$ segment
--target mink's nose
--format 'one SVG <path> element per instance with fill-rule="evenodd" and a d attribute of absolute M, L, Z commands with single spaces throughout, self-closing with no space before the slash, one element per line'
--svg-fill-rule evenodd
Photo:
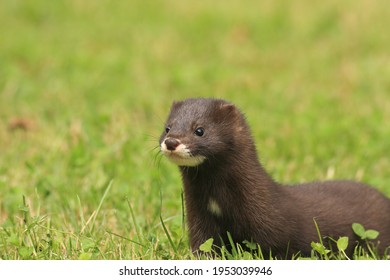
<path fill-rule="evenodd" d="M 180 145 L 180 141 L 178 139 L 172 138 L 168 138 L 165 140 L 165 144 L 168 150 L 173 151 Z"/>

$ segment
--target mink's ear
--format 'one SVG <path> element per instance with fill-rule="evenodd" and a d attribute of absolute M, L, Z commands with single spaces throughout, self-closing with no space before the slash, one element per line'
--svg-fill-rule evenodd
<path fill-rule="evenodd" d="M 227 103 L 223 103 L 225 104 L 221 104 L 220 107 L 221 112 L 223 112 L 225 114 L 230 114 L 236 111 L 237 110 L 235 106 L 235 105 Z"/>
<path fill-rule="evenodd" d="M 180 102 L 181 101 L 177 101 L 175 99 L 172 103 L 172 107 L 176 107 Z"/>
<path fill-rule="evenodd" d="M 220 106 L 218 112 L 216 116 L 217 122 L 221 122 L 227 119 L 232 120 L 237 120 L 237 118 L 239 118 L 240 113 L 236 106 L 232 104 L 226 103 L 222 103 L 224 104 L 220 104 Z"/>
<path fill-rule="evenodd" d="M 171 106 L 171 110 L 174 109 L 176 109 L 180 107 L 181 105 L 182 107 L 183 101 L 173 101 L 172 105 Z"/>
<path fill-rule="evenodd" d="M 166 122 L 169 122 L 172 117 L 174 114 L 173 112 L 178 110 L 180 106 L 181 107 L 183 103 L 182 101 L 173 101 L 170 109 L 170 113 L 169 114 Z"/>

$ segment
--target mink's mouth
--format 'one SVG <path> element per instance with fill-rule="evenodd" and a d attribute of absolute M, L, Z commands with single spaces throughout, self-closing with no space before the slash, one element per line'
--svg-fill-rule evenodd
<path fill-rule="evenodd" d="M 203 163 L 206 158 L 206 157 L 199 155 L 193 155 L 187 145 L 181 143 L 173 150 L 168 149 L 166 143 L 165 145 L 165 140 L 161 143 L 160 148 L 161 152 L 171 161 L 177 165 L 180 166 L 185 166 L 194 167 L 199 165 Z"/>
<path fill-rule="evenodd" d="M 168 158 L 172 160 L 184 160 L 190 157 L 182 157 L 184 156 L 177 153 L 174 151 L 166 151 L 162 153 Z"/>

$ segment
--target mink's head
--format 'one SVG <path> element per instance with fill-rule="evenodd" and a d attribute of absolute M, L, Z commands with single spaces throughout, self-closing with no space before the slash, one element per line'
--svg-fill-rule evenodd
<path fill-rule="evenodd" d="M 170 114 L 166 122 L 164 130 L 160 138 L 160 147 L 161 151 L 166 157 L 179 166 L 198 166 L 202 164 L 206 161 L 225 159 L 232 153 L 237 152 L 242 138 L 248 138 L 249 132 L 243 116 L 237 108 L 232 104 L 220 99 L 211 99 L 199 98 L 197 99 L 189 99 L 182 101 L 173 103 L 171 109 Z"/>

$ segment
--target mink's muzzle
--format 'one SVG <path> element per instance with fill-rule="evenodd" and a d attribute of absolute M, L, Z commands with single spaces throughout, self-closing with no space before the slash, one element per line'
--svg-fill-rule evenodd
<path fill-rule="evenodd" d="M 165 142 L 164 140 L 166 146 L 168 150 L 173 151 L 179 146 L 181 142 L 177 139 L 173 138 L 167 138 L 166 140 L 165 138 Z"/>

